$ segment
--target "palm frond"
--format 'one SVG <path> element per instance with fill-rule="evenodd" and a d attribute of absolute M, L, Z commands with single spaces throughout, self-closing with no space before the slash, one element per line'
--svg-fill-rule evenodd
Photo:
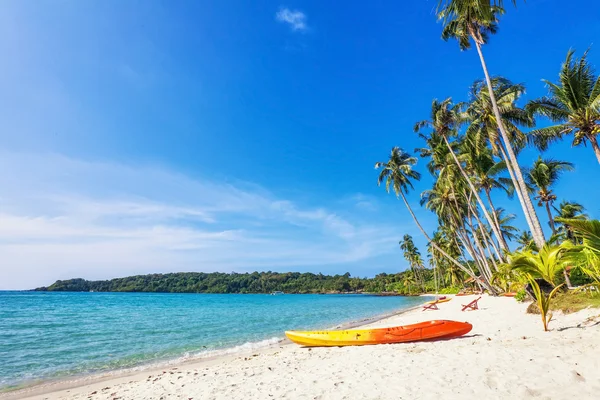
<path fill-rule="evenodd" d="M 566 124 L 552 126 L 536 129 L 530 132 L 529 131 L 528 139 L 529 143 L 536 147 L 541 151 L 544 151 L 548 149 L 549 145 L 553 143 L 562 139 L 564 135 L 569 134 L 573 129 L 572 127 Z"/>

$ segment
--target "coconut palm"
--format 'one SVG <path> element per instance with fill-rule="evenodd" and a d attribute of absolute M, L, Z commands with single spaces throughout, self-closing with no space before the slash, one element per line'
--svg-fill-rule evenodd
<path fill-rule="evenodd" d="M 385 180 L 385 186 L 388 193 L 393 190 L 398 197 L 401 197 L 404 203 L 418 228 L 426 239 L 436 250 L 459 268 L 474 278 L 473 272 L 464 266 L 435 243 L 426 232 L 416 217 L 405 196 L 408 191 L 413 188 L 412 180 L 420 180 L 420 174 L 413 170 L 413 166 L 417 163 L 417 159 L 398 147 L 394 147 L 391 151 L 389 158 L 387 162 L 378 162 L 374 165 L 376 169 L 381 169 L 378 179 L 378 185 L 381 185 Z M 488 290 L 494 293 L 493 288 L 486 283 Z"/>
<path fill-rule="evenodd" d="M 516 242 L 520 245 L 517 249 L 517 251 L 536 251 L 537 247 L 533 239 L 533 237 L 529 231 L 523 231 L 520 236 L 516 237 Z"/>
<path fill-rule="evenodd" d="M 470 159 L 473 171 L 475 175 L 475 185 L 478 190 L 482 190 L 485 194 L 491 211 L 494 222 L 500 231 L 500 224 L 498 218 L 497 210 L 492 200 L 491 193 L 494 189 L 500 190 L 512 198 L 514 191 L 514 186 L 512 180 L 508 178 L 500 176 L 506 169 L 506 164 L 504 161 L 496 162 L 489 148 L 485 147 L 485 150 L 479 154 L 470 150 Z M 504 233 L 500 232 L 502 240 L 504 244 L 503 249 L 508 247 Z"/>
<path fill-rule="evenodd" d="M 403 238 L 399 243 L 400 247 L 403 251 L 404 258 L 408 261 L 410 267 L 415 277 L 421 284 L 423 283 L 421 271 L 425 267 L 420 253 L 418 249 L 415 245 L 410 235 L 405 234 Z"/>
<path fill-rule="evenodd" d="M 485 157 L 491 148 L 491 154 L 502 158 L 504 170 L 508 172 L 519 201 L 523 209 L 527 224 L 534 235 L 537 245 L 544 242 L 543 232 L 534 208 L 529 209 L 528 205 L 531 201 L 528 195 L 515 185 L 517 178 L 513 169 L 508 167 L 510 163 L 509 156 L 502 143 L 498 128 L 498 121 L 494 112 L 493 105 L 485 81 L 478 80 L 474 83 L 470 90 L 471 101 L 466 110 L 464 118 L 469 122 L 465 134 L 472 152 Z M 501 124 L 507 128 L 510 135 L 511 147 L 519 151 L 526 145 L 526 135 L 520 130 L 519 126 L 533 127 L 535 122 L 530 113 L 519 107 L 515 104 L 525 91 L 524 85 L 514 84 L 507 79 L 498 77 L 492 80 L 493 91 L 501 117 Z M 489 143 L 489 148 L 485 145 Z"/>
<path fill-rule="evenodd" d="M 437 132 L 433 131 L 428 134 L 421 132 L 418 135 L 421 139 L 425 141 L 425 147 L 415 148 L 415 152 L 422 158 L 429 158 L 427 165 L 427 169 L 431 175 L 435 176 L 439 174 L 451 161 L 450 151 L 446 145 L 443 138 Z M 451 142 L 451 151 L 458 151 L 458 142 Z"/>
<path fill-rule="evenodd" d="M 553 187 L 557 182 L 563 172 L 574 170 L 574 165 L 569 162 L 550 159 L 542 159 L 540 155 L 534 163 L 533 167 L 527 171 L 526 175 L 527 183 L 534 187 L 537 193 L 535 197 L 540 207 L 544 205 L 548 214 L 549 224 L 552 230 L 553 234 L 556 234 L 556 229 L 551 209 L 551 207 L 556 199 L 556 195 L 552 191 Z"/>
<path fill-rule="evenodd" d="M 558 225 L 557 232 L 563 236 L 574 244 L 578 244 L 574 235 L 572 227 L 566 223 L 562 222 L 563 219 L 587 220 L 588 216 L 584 214 L 585 208 L 581 204 L 574 202 L 562 201 L 557 208 L 553 206 L 554 209 L 557 213 L 555 220 L 555 225 Z"/>
<path fill-rule="evenodd" d="M 587 50 L 580 59 L 573 59 L 574 50 L 569 50 L 565 61 L 562 66 L 559 76 L 559 82 L 555 83 L 545 80 L 549 90 L 548 96 L 529 102 L 527 108 L 530 112 L 544 116 L 558 124 L 553 126 L 537 129 L 531 132 L 532 141 L 541 150 L 547 149 L 550 143 L 561 139 L 567 135 L 573 134 L 572 146 L 586 145 L 588 140 L 600 164 L 600 147 L 598 143 L 598 136 L 600 132 L 600 76 L 596 76 L 595 72 L 587 60 Z"/>
<path fill-rule="evenodd" d="M 507 214 L 503 208 L 499 208 L 495 210 L 495 218 L 498 222 L 502 236 L 505 241 L 511 241 L 517 238 L 516 233 L 519 229 L 510 224 L 515 218 L 515 214 Z"/>
<path fill-rule="evenodd" d="M 478 255 L 474 251 L 469 232 L 465 223 L 465 218 L 467 211 L 464 196 L 458 195 L 455 187 L 463 187 L 460 178 L 452 174 L 452 169 L 448 168 L 439 177 L 435 182 L 432 189 L 426 190 L 421 194 L 421 199 L 420 204 L 435 213 L 441 226 L 447 229 L 452 229 L 452 236 L 459 239 L 471 257 L 475 259 Z M 457 182 L 452 183 L 455 178 Z"/>
<path fill-rule="evenodd" d="M 432 242 L 436 242 L 437 246 L 442 248 L 454 258 L 459 259 L 461 255 L 461 251 L 456 241 L 450 240 L 446 232 L 449 228 L 441 225 L 439 229 L 433 233 Z M 438 270 L 442 277 L 446 275 L 446 270 L 449 268 L 457 268 L 456 265 L 450 262 L 445 258 L 429 243 L 427 247 L 427 250 L 431 258 L 431 262 Z"/>
<path fill-rule="evenodd" d="M 490 34 L 494 34 L 497 30 L 498 16 L 504 12 L 502 0 L 440 0 L 438 4 L 438 18 L 443 21 L 442 39 L 446 40 L 456 38 L 462 51 L 470 48 L 472 40 L 477 50 L 482 66 L 493 112 L 507 155 L 507 165 L 516 188 L 521 194 L 519 199 L 529 226 L 539 247 L 543 245 L 545 241 L 541 227 L 537 219 L 533 205 L 527 193 L 527 188 L 507 131 L 504 125 L 485 60 L 482 51 L 482 45 L 486 43 Z M 516 0 L 511 1 L 516 5 Z"/>
<path fill-rule="evenodd" d="M 418 132 L 427 127 L 431 128 L 434 133 L 431 135 L 437 135 L 441 136 L 448 149 L 449 153 L 452 157 L 478 203 L 483 215 L 492 229 L 503 249 L 508 251 L 508 248 L 501 238 L 501 235 L 495 223 L 489 213 L 470 177 L 463 167 L 460 161 L 454 152 L 448 137 L 456 136 L 458 127 L 461 123 L 461 104 L 453 104 L 450 97 L 445 100 L 440 102 L 435 98 L 432 103 L 430 120 L 424 120 L 416 123 L 413 131 Z"/>
<path fill-rule="evenodd" d="M 449 282 L 451 286 L 455 287 L 459 285 L 459 284 L 462 280 L 462 274 L 461 270 L 456 267 L 455 265 L 451 264 L 446 268 L 445 273 L 445 279 Z"/>
<path fill-rule="evenodd" d="M 416 284 L 416 280 L 411 270 L 411 273 L 408 273 L 404 275 L 404 278 L 402 283 L 404 287 L 406 287 L 408 291 L 408 294 L 411 294 L 411 287 Z"/>

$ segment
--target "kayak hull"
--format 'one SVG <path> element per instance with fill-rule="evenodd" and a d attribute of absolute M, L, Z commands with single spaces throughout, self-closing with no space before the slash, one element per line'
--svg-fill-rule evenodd
<path fill-rule="evenodd" d="M 471 331 L 472 327 L 470 323 L 445 320 L 434 320 L 416 324 L 386 328 L 357 330 L 331 331 L 285 331 L 287 338 L 300 345 L 313 347 L 334 346 L 350 346 L 365 345 L 386 344 L 433 340 L 448 339 L 461 336 Z"/>

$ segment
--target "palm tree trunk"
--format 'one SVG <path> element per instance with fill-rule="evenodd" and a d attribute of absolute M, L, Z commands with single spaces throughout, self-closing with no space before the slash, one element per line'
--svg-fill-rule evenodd
<path fill-rule="evenodd" d="M 597 159 L 600 164 L 600 147 L 598 143 L 597 138 L 596 136 L 589 136 L 588 138 L 591 144 Z"/>
<path fill-rule="evenodd" d="M 521 205 L 525 204 L 525 200 L 521 191 L 519 187 L 515 184 L 516 178 L 513 170 L 510 166 L 510 161 L 502 143 L 498 143 L 498 147 L 501 151 L 502 160 L 503 159 L 507 166 L 508 171 L 512 181 L 515 186 L 515 191 Z M 534 242 L 538 243 L 535 239 L 535 233 L 532 227 L 533 225 L 530 214 L 524 211 L 524 214 L 527 224 L 529 227 L 531 232 L 534 237 Z"/>
<path fill-rule="evenodd" d="M 485 191 L 487 199 L 491 209 L 493 217 L 497 227 L 500 232 L 500 239 L 502 243 L 505 246 L 501 246 L 504 247 L 509 248 L 503 235 L 502 234 L 501 228 L 496 211 L 495 207 L 492 201 L 489 189 L 486 189 Z"/>
<path fill-rule="evenodd" d="M 556 230 L 554 220 L 551 211 L 550 206 L 548 201 L 546 201 L 545 204 L 546 209 L 548 214 L 550 226 L 553 233 L 554 236 L 556 234 Z"/>
<path fill-rule="evenodd" d="M 509 138 L 501 118 L 491 81 L 487 68 L 480 44 L 475 35 L 471 35 L 474 41 L 478 52 L 484 73 L 494 114 L 496 118 L 501 135 L 504 142 L 509 159 L 507 165 L 509 170 L 512 168 L 515 174 L 513 181 L 516 188 L 521 190 L 522 198 L 521 205 L 524 213 L 529 214 L 530 223 L 530 227 L 538 248 L 542 248 L 545 243 L 544 235 L 538 218 L 528 193 L 523 176 Z"/>
<path fill-rule="evenodd" d="M 486 240 L 485 241 L 490 243 L 496 255 L 500 261 L 505 262 L 504 258 L 497 247 L 492 238 L 481 228 L 482 235 L 482 239 Z M 473 209 L 473 207 L 469 205 L 470 208 L 473 215 L 478 223 L 479 227 L 483 227 L 483 225 L 481 221 Z"/>
<path fill-rule="evenodd" d="M 472 198 L 471 196 L 467 196 L 466 193 L 463 193 L 467 202 L 468 210 L 469 208 L 469 213 L 473 215 L 478 222 L 479 226 L 483 226 L 483 225 L 476 212 L 475 208 L 471 205 Z M 501 262 L 504 262 L 504 258 L 492 238 L 487 234 L 482 238 L 487 242 L 489 242 L 492 246 L 496 255 Z M 494 266 L 496 266 L 495 263 L 494 261 Z M 508 250 L 508 245 L 507 248 Z M 497 271 L 497 266 L 496 269 Z"/>
<path fill-rule="evenodd" d="M 451 213 L 450 216 L 451 221 L 457 228 L 456 232 L 462 243 L 465 249 L 473 260 L 479 267 L 481 269 L 483 268 L 483 264 L 485 261 L 485 255 L 482 259 L 476 251 L 471 241 L 463 220 L 457 216 Z M 456 238 L 454 238 L 455 242 L 459 248 Z M 456 204 L 456 198 L 455 201 Z"/>
<path fill-rule="evenodd" d="M 471 210 L 467 219 L 467 224 L 470 226 L 476 251 L 479 256 L 481 260 L 481 266 L 480 268 L 482 277 L 485 277 L 486 281 L 491 283 L 491 272 L 488 261 L 485 254 L 483 247 L 476 234 L 476 231 L 472 220 L 473 216 Z M 469 210 L 473 209 L 469 204 Z"/>
<path fill-rule="evenodd" d="M 462 174 L 468 184 L 478 203 L 481 208 L 484 215 L 495 234 L 500 239 L 501 234 L 496 227 L 488 212 L 482 200 L 477 191 L 466 172 L 463 168 L 460 162 L 456 156 L 447 139 L 446 135 L 442 135 L 443 138 L 454 160 Z M 503 248 L 508 251 L 508 247 Z M 499 239 L 497 240 L 501 243 Z"/>
<path fill-rule="evenodd" d="M 406 198 L 403 192 L 400 191 L 400 194 L 404 202 L 416 225 L 423 235 L 431 245 L 450 261 L 471 277 L 476 280 L 477 278 L 474 273 L 465 267 L 459 262 L 455 259 L 449 255 L 442 249 L 433 241 L 431 239 L 419 222 L 415 215 Z M 486 282 L 484 282 L 485 286 L 490 292 L 495 294 L 495 290 Z"/>

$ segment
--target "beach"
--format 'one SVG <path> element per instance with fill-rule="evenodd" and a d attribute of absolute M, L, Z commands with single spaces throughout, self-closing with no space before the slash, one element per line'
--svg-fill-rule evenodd
<path fill-rule="evenodd" d="M 577 397 L 581 399 L 595 398 L 600 389 L 600 359 L 596 356 L 600 350 L 600 309 L 588 309 L 570 314 L 555 313 L 548 332 L 543 331 L 540 316 L 526 313 L 527 304 L 519 303 L 512 298 L 483 296 L 479 302 L 479 311 L 461 312 L 462 305 L 474 300 L 475 296 L 456 297 L 449 302 L 441 304 L 438 311 L 422 311 L 418 308 L 370 324 L 365 327 L 378 327 L 402 325 L 433 319 L 448 319 L 473 323 L 473 330 L 464 337 L 446 341 L 340 348 L 305 348 L 285 342 L 260 350 L 198 361 L 98 380 L 92 377 L 54 383 L 0 395 L 1 399 L 208 399 L 391 399 L 476 398 L 497 399 L 520 398 L 563 399 Z"/>

